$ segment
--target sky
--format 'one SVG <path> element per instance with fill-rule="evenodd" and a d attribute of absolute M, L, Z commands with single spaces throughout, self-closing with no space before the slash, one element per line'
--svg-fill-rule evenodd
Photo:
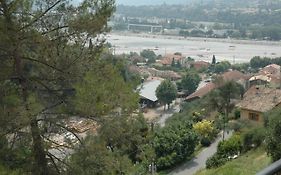
<path fill-rule="evenodd" d="M 116 0 L 117 4 L 132 5 L 157 5 L 161 4 L 160 5 L 164 3 L 169 4 L 183 4 L 187 2 L 187 0 Z"/>
<path fill-rule="evenodd" d="M 124 5 L 138 5 L 136 6 L 141 5 L 160 5 L 164 3 L 169 4 L 185 4 L 189 1 L 191 0 L 116 0 L 117 5 L 123 4 Z M 73 0 L 74 3 L 81 2 L 81 0 Z"/>

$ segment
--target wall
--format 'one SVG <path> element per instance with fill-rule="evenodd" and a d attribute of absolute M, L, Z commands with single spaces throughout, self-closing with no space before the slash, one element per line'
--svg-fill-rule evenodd
<path fill-rule="evenodd" d="M 241 109 L 241 119 L 248 119 L 249 121 L 250 117 L 249 119 L 250 113 L 251 113 L 256 115 L 258 119 L 259 120 L 256 120 L 258 122 L 263 122 L 263 113 L 255 111 L 253 111 L 245 109 Z M 256 121 L 254 120 L 252 120 L 254 121 Z"/>

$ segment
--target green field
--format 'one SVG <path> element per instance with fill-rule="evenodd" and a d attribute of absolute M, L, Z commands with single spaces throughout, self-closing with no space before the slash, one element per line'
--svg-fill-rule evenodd
<path fill-rule="evenodd" d="M 258 149 L 250 151 L 247 153 L 232 161 L 231 161 L 220 167 L 215 169 L 210 169 L 202 170 L 199 172 L 195 174 L 197 175 L 253 175 L 267 166 L 271 163 L 271 158 L 267 156 L 267 155 L 263 148 L 258 148 Z"/>

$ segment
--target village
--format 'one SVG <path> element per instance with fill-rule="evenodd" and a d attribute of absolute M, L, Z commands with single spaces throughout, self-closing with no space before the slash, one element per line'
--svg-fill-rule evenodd
<path fill-rule="evenodd" d="M 183 122 L 190 119 L 182 116 L 187 115 L 201 118 L 196 122 L 216 122 L 218 116 L 223 115 L 222 119 L 224 127 L 221 127 L 222 133 L 215 137 L 210 139 L 207 144 L 202 142 L 200 144 L 208 147 L 205 153 L 200 154 L 187 163 L 172 170 L 169 174 L 173 174 L 177 175 L 184 174 L 193 174 L 209 166 L 207 162 L 212 156 L 218 154 L 210 150 L 218 146 L 220 140 L 232 138 L 238 133 L 243 135 L 245 131 L 244 127 L 255 128 L 265 125 L 269 122 L 267 116 L 269 112 L 280 107 L 281 101 L 281 92 L 280 87 L 281 81 L 280 76 L 281 74 L 279 65 L 270 62 L 259 65 L 263 58 L 254 57 L 250 63 L 233 65 L 226 61 L 216 62 L 215 54 L 209 62 L 198 60 L 196 61 L 192 58 L 183 56 L 180 53 L 168 54 L 157 60 L 152 64 L 147 62 L 149 58 L 146 59 L 141 56 L 135 55 L 131 57 L 133 64 L 129 66 L 129 70 L 142 76 L 142 83 L 138 88 L 141 109 L 145 118 L 150 122 L 163 127 L 168 120 L 168 125 L 173 122 L 173 117 L 181 117 L 186 119 L 177 119 Z M 185 109 L 185 107 L 193 103 L 198 104 L 205 102 L 208 106 L 213 106 L 209 96 L 217 90 L 227 87 L 230 82 L 234 82 L 239 86 L 240 90 L 237 97 L 235 90 L 230 85 L 227 93 L 221 98 L 230 98 L 224 102 L 230 104 L 218 104 L 224 109 L 214 108 L 205 112 L 205 105 L 200 105 L 192 109 Z M 167 109 L 157 97 L 157 89 L 165 79 L 171 81 L 177 88 L 177 92 L 176 97 L 171 104 L 171 107 Z M 201 79 L 194 83 L 194 77 L 188 79 L 189 83 L 195 86 L 193 92 L 182 86 L 182 83 L 186 77 L 191 74 L 196 74 Z M 228 155 L 236 159 L 239 155 L 241 150 Z M 252 143 L 252 147 L 258 147 L 258 144 Z M 194 167 L 191 166 L 194 162 L 198 165 Z M 208 135 L 208 131 L 203 131 L 203 133 Z M 217 167 L 222 165 L 214 165 Z M 228 130 L 226 134 L 225 129 Z"/>
<path fill-rule="evenodd" d="M 209 166 L 207 162 L 215 155 L 219 143 L 227 139 L 231 139 L 239 133 L 248 133 L 242 129 L 246 127 L 253 128 L 262 126 L 268 122 L 267 113 L 280 107 L 281 101 L 281 89 L 280 91 L 281 79 L 280 66 L 274 63 L 280 58 L 266 60 L 269 63 L 263 63 L 265 58 L 253 57 L 250 63 L 243 63 L 232 65 L 227 61 L 223 61 L 217 62 L 215 54 L 210 58 L 210 62 L 199 60 L 195 60 L 190 57 L 184 56 L 180 53 L 168 54 L 164 56 L 157 55 L 151 50 L 143 50 L 140 54 L 136 53 L 132 53 L 127 55 L 115 55 L 116 59 L 126 62 L 127 73 L 138 76 L 140 80 L 137 85 L 135 91 L 139 96 L 139 111 L 152 128 L 159 127 L 165 130 L 179 121 L 182 122 L 191 121 L 193 123 L 193 129 L 199 133 L 201 141 L 195 146 L 198 154 L 184 164 L 179 166 L 171 165 L 167 174 L 178 175 L 194 174 Z M 74 153 L 72 147 L 78 144 L 89 135 L 98 135 L 99 122 L 74 116 L 63 121 L 67 129 L 60 134 L 52 135 L 49 136 L 53 143 L 49 151 L 59 158 L 63 159 Z M 170 81 L 176 89 L 174 98 L 168 103 L 161 101 L 157 93 L 157 89 L 166 81 Z M 242 150 L 239 148 L 228 155 L 228 162 L 232 158 L 236 159 Z M 220 97 L 217 91 L 223 91 L 223 89 L 228 91 Z M 203 129 L 195 129 L 196 124 L 202 125 Z M 255 143 L 251 143 L 253 147 L 260 146 Z M 196 162 L 197 166 L 191 166 L 192 162 Z M 159 169 L 167 169 L 163 165 Z M 228 98 L 226 101 L 218 98 Z M 206 148 L 204 152 L 201 149 Z M 214 165 L 217 167 L 222 165 Z"/>
<path fill-rule="evenodd" d="M 153 0 L 0 0 L 0 175 L 171 175 L 273 175 L 281 173 L 281 37 L 281 1 L 239 0 L 232 1 L 226 0 Z"/>
<path fill-rule="evenodd" d="M 236 102 L 236 107 L 241 109 L 241 117 L 246 119 L 255 120 L 261 122 L 263 113 L 272 109 L 280 103 L 280 66 L 276 64 L 270 64 L 261 68 L 255 73 L 236 70 L 231 68 L 231 66 L 219 73 L 205 73 L 213 65 L 209 62 L 203 61 L 195 61 L 190 58 L 188 58 L 176 53 L 164 56 L 161 60 L 156 60 L 156 65 L 162 69 L 175 67 L 175 64 L 180 64 L 180 69 L 184 70 L 188 69 L 198 73 L 201 80 L 198 84 L 196 90 L 193 92 L 188 92 L 181 89 L 177 91 L 177 98 L 173 104 L 179 105 L 179 103 L 190 102 L 203 97 L 213 90 L 221 86 L 214 82 L 214 77 L 220 77 L 224 82 L 231 81 L 237 82 L 244 88 L 245 92 L 241 101 Z M 151 113 L 160 106 L 160 104 L 156 96 L 156 89 L 164 79 L 170 79 L 175 85 L 180 82 L 184 74 L 182 71 L 164 70 L 159 70 L 151 66 L 149 66 L 141 56 L 134 56 L 130 59 L 137 64 L 129 66 L 130 71 L 138 74 L 144 77 L 140 93 L 141 101 L 142 105 L 145 105 L 144 116 L 148 119 L 153 119 L 157 116 L 151 116 Z M 260 103 L 268 100 L 269 103 Z M 215 64 L 220 65 L 220 63 L 216 63 Z"/>

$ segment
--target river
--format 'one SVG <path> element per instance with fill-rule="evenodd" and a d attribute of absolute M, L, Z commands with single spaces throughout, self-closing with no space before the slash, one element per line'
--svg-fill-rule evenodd
<path fill-rule="evenodd" d="M 167 54 L 171 54 L 177 52 L 181 52 L 184 56 L 188 56 L 193 58 L 197 60 L 211 61 L 214 54 L 219 62 L 220 61 L 226 60 L 232 63 L 238 63 L 249 62 L 251 58 L 255 56 L 268 57 L 281 57 L 281 42 L 260 41 L 246 40 L 221 39 L 199 38 L 187 38 L 170 36 L 156 35 L 143 34 L 121 33 L 112 33 L 107 36 L 107 41 L 113 45 L 114 53 L 118 54 L 134 52 L 139 52 L 144 49 L 151 49 L 157 54 L 163 55 Z"/>

